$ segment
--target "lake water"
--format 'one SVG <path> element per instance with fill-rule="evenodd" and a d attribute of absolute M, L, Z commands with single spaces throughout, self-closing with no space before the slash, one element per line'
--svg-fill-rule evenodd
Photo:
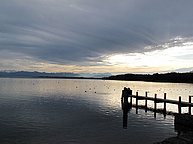
<path fill-rule="evenodd" d="M 162 141 L 166 138 L 172 137 L 177 135 L 177 133 L 174 129 L 173 116 L 166 116 L 166 119 L 162 114 L 158 114 L 155 120 L 154 115 L 151 111 L 146 113 L 142 110 L 139 110 L 137 115 L 134 107 L 128 112 L 127 129 L 123 128 L 123 113 L 121 107 L 121 92 L 124 87 L 130 87 L 134 93 L 138 91 L 140 95 L 144 95 L 145 91 L 148 91 L 148 95 L 153 97 L 156 92 L 161 99 L 166 91 L 168 99 L 178 99 L 178 96 L 182 96 L 182 101 L 187 101 L 189 95 L 193 95 L 193 84 L 139 82 L 118 81 L 98 80 L 63 79 L 24 79 L 0 78 L 0 143 L 3 144 L 104 144 L 108 143 L 115 144 L 133 144 L 140 143 L 147 144 Z M 171 111 L 177 111 L 177 106 L 173 105 L 167 105 L 167 108 Z M 182 112 L 187 112 L 187 108 L 183 108 Z M 158 104 L 158 107 L 162 107 L 163 104 Z M 153 106 L 152 102 L 147 105 Z"/>

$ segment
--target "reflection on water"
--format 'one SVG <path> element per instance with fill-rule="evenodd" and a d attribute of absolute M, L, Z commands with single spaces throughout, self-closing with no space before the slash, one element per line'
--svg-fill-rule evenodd
<path fill-rule="evenodd" d="M 96 144 L 107 143 L 140 143 L 141 141 L 145 144 L 161 141 L 168 137 L 176 136 L 176 132 L 174 131 L 173 116 L 167 116 L 165 120 L 162 115 L 157 114 L 156 121 L 153 117 L 153 113 L 149 112 L 139 111 L 137 115 L 135 114 L 136 110 L 131 108 L 129 112 L 125 111 L 123 117 L 120 100 L 123 87 L 130 87 L 134 92 L 138 91 L 140 95 L 147 91 L 151 91 L 150 94 L 158 91 L 158 98 L 163 92 L 167 92 L 171 99 L 180 94 L 184 97 L 181 98 L 186 100 L 186 96 L 191 95 L 191 84 L 177 84 L 159 83 L 137 82 L 108 81 L 100 80 L 87 80 L 53 79 L 0 79 L 0 144 L 7 144 L 11 143 L 20 144 L 24 144 L 28 143 L 33 144 L 74 143 L 92 143 Z M 179 89 L 179 93 L 174 90 L 172 89 Z M 127 124 L 127 129 L 122 129 L 126 127 Z"/>
<path fill-rule="evenodd" d="M 129 106 L 125 107 L 123 106 L 123 102 L 122 104 L 123 118 L 123 128 L 126 129 L 127 127 L 128 115 L 129 110 L 130 111 L 132 107 Z"/>

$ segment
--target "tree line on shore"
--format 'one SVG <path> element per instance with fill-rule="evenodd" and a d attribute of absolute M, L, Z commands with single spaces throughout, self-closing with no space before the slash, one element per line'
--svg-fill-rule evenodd
<path fill-rule="evenodd" d="M 157 74 L 159 73 L 149 74 L 125 74 L 113 76 L 102 78 L 104 79 L 113 80 L 117 80 L 134 81 L 144 81 L 161 82 L 168 82 L 185 83 L 193 83 L 193 74 L 192 72 L 186 73 L 181 73 L 171 72 L 173 73 Z"/>

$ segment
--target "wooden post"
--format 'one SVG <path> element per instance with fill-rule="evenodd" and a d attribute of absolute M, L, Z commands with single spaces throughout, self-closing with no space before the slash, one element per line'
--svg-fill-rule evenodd
<path fill-rule="evenodd" d="M 147 97 L 148 93 L 146 91 L 145 95 L 146 99 L 145 100 L 145 112 L 147 112 Z"/>
<path fill-rule="evenodd" d="M 130 107 L 132 107 L 132 91 L 129 87 L 128 90 L 128 94 L 130 98 Z"/>
<path fill-rule="evenodd" d="M 130 105 L 132 108 L 132 95 L 130 98 Z"/>
<path fill-rule="evenodd" d="M 128 89 L 125 87 L 124 88 L 122 91 L 121 101 L 122 100 L 123 100 L 125 95 L 125 91 Z"/>
<path fill-rule="evenodd" d="M 136 92 L 136 107 L 138 107 L 138 92 Z"/>
<path fill-rule="evenodd" d="M 136 92 L 136 114 L 138 114 L 138 92 Z"/>
<path fill-rule="evenodd" d="M 157 104 L 157 94 L 155 94 L 154 103 L 154 117 L 156 117 L 157 106 L 156 102 Z"/>
<path fill-rule="evenodd" d="M 157 94 L 155 94 L 154 103 L 154 108 L 155 112 L 157 108 L 156 102 L 157 104 Z"/>
<path fill-rule="evenodd" d="M 165 99 L 164 104 L 164 114 L 166 114 L 166 93 L 164 93 L 164 101 Z"/>
<path fill-rule="evenodd" d="M 128 93 L 127 89 L 128 88 L 124 89 L 124 104 L 127 108 L 128 104 Z"/>
<path fill-rule="evenodd" d="M 191 106 L 189 105 L 189 115 L 191 115 Z M 189 96 L 189 104 L 192 104 L 191 103 L 191 96 Z"/>
<path fill-rule="evenodd" d="M 121 99 L 122 109 L 127 109 L 128 107 L 128 92 L 126 87 L 125 86 L 123 91 L 122 89 L 122 95 Z"/>
<path fill-rule="evenodd" d="M 179 100 L 178 109 L 179 114 L 181 114 L 181 96 L 179 96 Z"/>

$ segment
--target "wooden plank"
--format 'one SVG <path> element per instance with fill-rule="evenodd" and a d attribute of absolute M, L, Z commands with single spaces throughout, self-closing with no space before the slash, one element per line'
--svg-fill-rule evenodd
<path fill-rule="evenodd" d="M 178 106 L 179 102 L 180 101 L 175 100 L 163 99 L 159 98 L 155 99 L 157 100 L 157 104 L 158 103 L 164 102 L 172 104 L 177 104 Z M 140 100 L 149 100 L 154 101 L 154 99 L 155 98 L 151 97 L 140 96 L 138 94 L 137 99 Z M 193 107 L 193 103 L 185 102 L 181 102 L 181 107 L 189 107 L 189 106 Z M 137 98 L 136 97 L 136 95 L 129 95 L 129 97 Z"/>

